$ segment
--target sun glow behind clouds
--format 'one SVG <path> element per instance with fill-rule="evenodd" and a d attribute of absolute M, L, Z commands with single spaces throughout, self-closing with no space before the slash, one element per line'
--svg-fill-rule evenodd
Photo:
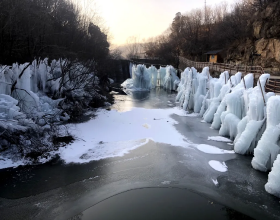
<path fill-rule="evenodd" d="M 158 35 L 168 28 L 177 12 L 185 13 L 186 12 L 196 8 L 203 8 L 205 0 L 142 0 L 95 0 L 95 1 L 99 7 L 100 14 L 105 20 L 114 38 L 112 44 L 124 44 L 126 40 L 129 36 L 138 36 L 141 38 L 146 38 Z M 224 0 L 207 0 L 207 5 L 216 5 Z M 227 0 L 229 4 L 234 2 L 237 0 Z"/>

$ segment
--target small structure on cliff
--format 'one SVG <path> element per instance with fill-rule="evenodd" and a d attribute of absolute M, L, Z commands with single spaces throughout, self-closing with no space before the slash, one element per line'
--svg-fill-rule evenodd
<path fill-rule="evenodd" d="M 223 53 L 222 55 L 223 50 L 212 50 L 214 51 L 210 51 L 204 54 L 207 56 L 207 60 L 206 60 L 207 62 L 216 63 L 222 63 L 223 61 Z"/>

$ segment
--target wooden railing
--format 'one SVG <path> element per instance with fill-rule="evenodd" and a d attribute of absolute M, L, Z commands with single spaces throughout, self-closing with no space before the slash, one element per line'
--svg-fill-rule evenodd
<path fill-rule="evenodd" d="M 237 65 L 221 63 L 201 62 L 197 62 L 189 60 L 183 57 L 179 57 L 179 58 L 181 69 L 178 69 L 181 71 L 187 67 L 194 67 L 197 69 L 208 67 L 210 71 L 214 71 L 221 72 L 228 71 L 230 75 L 234 74 L 238 72 L 242 72 L 243 74 L 241 75 L 245 75 L 249 73 L 255 74 L 254 75 L 255 82 L 254 84 L 256 85 L 260 75 L 264 73 L 263 67 L 259 66 L 255 66 Z M 273 76 L 271 75 L 269 80 L 266 83 L 265 88 L 266 92 L 273 92 L 280 95 L 280 76 Z M 142 63 L 131 60 L 130 62 L 138 64 L 152 65 L 157 66 L 165 66 L 167 65 L 156 64 L 146 63 Z"/>
<path fill-rule="evenodd" d="M 203 68 L 208 66 L 210 71 L 219 71 L 217 72 L 229 71 L 229 73 L 233 73 L 240 72 L 244 73 L 245 75 L 248 73 L 252 73 L 257 76 L 255 77 L 257 78 L 262 74 L 264 73 L 263 68 L 260 66 L 252 66 L 240 65 L 221 63 L 201 62 L 197 62 L 189 60 L 183 57 L 179 57 L 180 63 L 182 63 L 189 67 L 195 67 L 196 69 Z"/>
<path fill-rule="evenodd" d="M 273 92 L 277 94 L 280 94 L 280 76 L 271 76 L 268 82 L 266 83 L 265 88 L 266 92 Z"/>
<path fill-rule="evenodd" d="M 249 73 L 250 73 L 254 74 L 255 84 L 256 85 L 260 75 L 264 73 L 263 67 L 259 66 L 255 66 L 237 65 L 221 63 L 201 62 L 197 62 L 189 60 L 183 57 L 179 57 L 180 63 L 181 64 L 183 64 L 183 68 L 188 67 L 194 67 L 197 69 L 201 68 L 208 67 L 210 71 L 215 71 L 219 72 L 228 71 L 230 75 L 238 72 L 242 72 L 244 76 L 245 75 Z M 267 92 L 273 92 L 280 95 L 280 76 L 273 76 L 271 75 L 265 86 L 266 93 Z M 181 66 L 182 69 L 182 65 Z"/>

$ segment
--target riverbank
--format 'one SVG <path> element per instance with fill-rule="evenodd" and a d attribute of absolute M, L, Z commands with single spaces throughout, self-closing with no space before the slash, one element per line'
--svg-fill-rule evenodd
<path fill-rule="evenodd" d="M 106 111 L 102 116 L 113 123 L 106 126 L 115 131 L 116 138 L 121 132 L 126 143 L 133 139 L 133 133 L 138 133 L 132 126 L 147 132 L 144 139 L 154 137 L 155 141 L 151 140 L 121 156 L 117 155 L 99 160 L 94 160 L 84 163 L 67 163 L 58 158 L 47 163 L 36 166 L 28 166 L 12 169 L 0 170 L 1 179 L 0 184 L 1 189 L 0 198 L 3 219 L 68 219 L 78 215 L 90 207 L 110 197 L 128 190 L 149 187 L 169 187 L 182 188 L 200 195 L 215 204 L 218 203 L 256 219 L 279 219 L 279 199 L 266 193 L 263 186 L 268 176 L 253 169 L 250 164 L 251 157 L 246 157 L 232 153 L 232 146 L 224 142 L 209 140 L 209 137 L 218 136 L 218 131 L 209 128 L 208 124 L 202 122 L 197 116 L 189 117 L 185 115 L 174 114 L 175 100 L 176 94 L 167 92 L 161 89 L 157 89 L 143 95 L 129 96 L 115 94 L 115 102 L 110 111 Z M 113 129 L 118 118 L 109 120 L 110 113 L 115 110 L 119 110 L 113 113 L 119 116 L 125 115 L 128 122 L 134 125 L 123 124 Z M 227 167 L 225 172 L 218 171 L 220 167 L 211 166 L 209 161 L 217 161 L 224 162 Z M 159 120 L 158 110 L 162 112 L 169 112 L 164 119 Z M 157 142 L 156 133 L 166 139 L 165 143 Z M 126 115 L 138 111 L 144 112 L 135 117 Z M 178 146 L 180 142 L 184 143 L 186 147 Z M 123 144 L 121 149 L 126 149 L 127 145 Z M 153 109 L 156 115 L 150 115 Z M 94 143 L 91 149 L 97 149 Z M 111 134 L 106 127 L 107 135 Z M 175 140 L 174 144 L 166 143 Z M 95 131 L 92 129 L 92 137 Z M 90 144 L 91 141 L 83 143 Z M 161 128 L 156 127 L 157 123 Z M 107 141 L 99 139 L 98 141 Z"/>

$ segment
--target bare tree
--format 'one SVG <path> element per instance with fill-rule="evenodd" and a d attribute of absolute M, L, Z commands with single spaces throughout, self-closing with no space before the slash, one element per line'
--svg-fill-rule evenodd
<path fill-rule="evenodd" d="M 136 58 L 138 57 L 140 52 L 141 52 L 141 45 L 140 40 L 138 36 L 131 36 L 127 38 L 126 43 L 127 58 L 131 59 L 132 58 Z"/>

